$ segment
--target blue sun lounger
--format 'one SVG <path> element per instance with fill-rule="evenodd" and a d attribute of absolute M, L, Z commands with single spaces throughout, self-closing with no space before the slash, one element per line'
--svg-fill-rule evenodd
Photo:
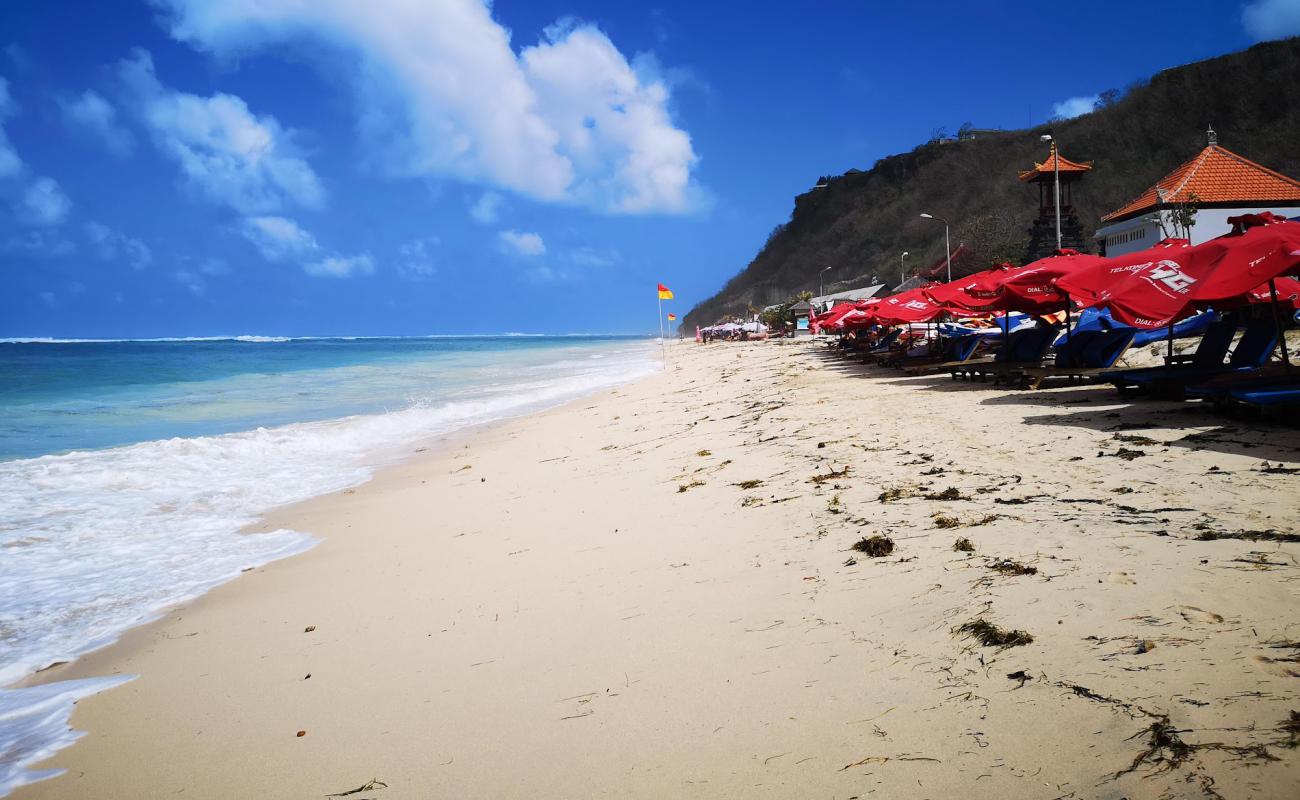
<path fill-rule="evenodd" d="M 1300 407 L 1300 382 L 1270 387 L 1249 389 L 1241 388 L 1232 390 L 1230 394 L 1231 399 L 1243 405 L 1261 408 L 1294 407 Z"/>
<path fill-rule="evenodd" d="M 1049 366 L 1029 366 L 1022 371 L 1022 382 L 1028 388 L 1038 389 L 1047 378 L 1064 377 L 1073 380 L 1100 375 L 1111 369 L 1130 347 L 1137 333 L 1136 329 L 1126 327 L 1112 330 L 1086 330 L 1072 334 L 1069 339 L 1058 345 L 1054 363 Z"/>
<path fill-rule="evenodd" d="M 1167 366 L 1124 371 L 1108 374 L 1105 379 L 1123 391 L 1138 389 L 1154 394 L 1180 394 L 1186 386 L 1234 374 L 1246 375 L 1264 366 L 1278 343 L 1278 331 L 1276 321 L 1262 316 L 1248 323 L 1236 345 L 1232 348 L 1232 339 L 1235 334 L 1236 322 L 1235 317 L 1228 317 L 1209 327 L 1192 357 L 1175 357 Z M 1231 354 L 1226 364 L 1223 359 L 1231 347 Z"/>

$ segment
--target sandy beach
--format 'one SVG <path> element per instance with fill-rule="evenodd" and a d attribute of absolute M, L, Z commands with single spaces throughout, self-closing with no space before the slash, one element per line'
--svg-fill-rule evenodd
<path fill-rule="evenodd" d="M 1300 430 L 1221 417 L 1189 403 L 1121 401 L 1110 387 L 1070 387 L 1028 392 L 863 367 L 806 341 L 672 346 L 667 372 L 542 413 L 424 445 L 361 487 L 275 511 L 258 528 L 309 531 L 323 541 L 308 553 L 255 570 L 86 658 L 43 672 L 40 680 L 132 673 L 135 681 L 80 702 L 71 722 L 89 735 L 48 763 L 68 773 L 18 790 L 13 798 L 318 798 L 367 787 L 347 798 L 511 797 L 1282 798 L 1300 794 L 1300 562 Z M 889 537 L 893 550 L 875 558 L 852 545 L 869 536 Z"/>

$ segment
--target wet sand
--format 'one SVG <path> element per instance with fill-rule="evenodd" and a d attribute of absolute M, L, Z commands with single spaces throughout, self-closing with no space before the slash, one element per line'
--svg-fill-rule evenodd
<path fill-rule="evenodd" d="M 46 679 L 129 673 L 139 679 L 79 703 L 72 724 L 90 735 L 50 761 L 68 774 L 18 790 L 14 798 L 318 797 L 370 786 L 348 798 L 507 797 L 1024 797 L 1028 798 L 1293 797 L 1300 793 L 1299 732 L 1283 725 L 1300 705 L 1300 430 L 1220 418 L 1190 404 L 1120 401 L 1109 387 L 1072 387 L 1026 392 L 865 368 L 804 341 L 672 347 L 667 373 L 554 410 L 432 445 L 359 488 L 274 512 L 264 526 L 310 531 L 324 540 L 307 554 L 255 570 L 100 652 L 46 673 Z M 852 546 L 875 535 L 892 540 L 892 552 L 874 558 Z"/>

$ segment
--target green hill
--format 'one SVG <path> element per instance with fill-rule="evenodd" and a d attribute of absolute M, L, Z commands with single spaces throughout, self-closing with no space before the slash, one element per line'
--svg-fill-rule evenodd
<path fill-rule="evenodd" d="M 1037 212 L 1037 190 L 1017 181 L 1017 173 L 1046 158 L 1046 147 L 1038 138 L 1051 127 L 1067 159 L 1095 162 L 1074 194 L 1074 205 L 1085 230 L 1090 236 L 1102 215 L 1120 207 L 1206 146 L 1206 126 L 1214 126 L 1222 146 L 1289 176 L 1300 175 L 1300 38 L 1260 44 L 1242 52 L 1166 70 L 1112 98 L 1106 106 L 1084 116 L 1026 130 L 980 135 L 971 140 L 927 143 L 906 154 L 883 158 L 868 171 L 851 170 L 796 198 L 790 219 L 776 228 L 752 261 L 714 296 L 698 305 L 682 319 L 684 330 L 716 321 L 719 317 L 787 300 L 801 290 L 817 291 L 819 270 L 832 267 L 825 277 L 827 291 L 863 285 L 874 276 L 891 285 L 899 281 L 899 253 L 911 251 L 910 265 L 930 264 L 943 257 L 942 227 L 917 217 L 924 210 L 952 220 L 952 243 L 965 242 L 971 254 L 956 271 L 971 271 L 1001 260 L 1022 261 L 1030 223 Z"/>

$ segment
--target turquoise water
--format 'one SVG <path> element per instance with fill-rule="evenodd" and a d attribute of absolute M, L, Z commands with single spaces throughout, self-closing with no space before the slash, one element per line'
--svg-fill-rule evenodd
<path fill-rule="evenodd" d="M 617 337 L 477 337 L 473 338 L 240 340 L 31 343 L 0 342 L 0 795 L 51 773 L 32 771 L 31 765 L 76 739 L 67 723 L 75 699 L 117 685 L 123 677 L 56 683 L 34 688 L 5 689 L 46 666 L 110 643 L 122 632 L 253 567 L 303 551 L 316 543 L 310 531 L 240 532 L 272 508 L 360 484 L 380 465 L 410 453 L 419 442 L 472 426 L 535 411 L 649 374 L 659 368 L 652 341 Z"/>
<path fill-rule="evenodd" d="M 34 456 L 79 449 L 111 447 L 162 438 L 210 435 L 291 423 L 389 411 L 446 399 L 485 382 L 510 381 L 510 370 L 546 369 L 559 360 L 588 357 L 639 345 L 646 340 L 621 337 L 506 337 L 496 337 L 78 342 L 0 342 L 0 459 Z"/>

